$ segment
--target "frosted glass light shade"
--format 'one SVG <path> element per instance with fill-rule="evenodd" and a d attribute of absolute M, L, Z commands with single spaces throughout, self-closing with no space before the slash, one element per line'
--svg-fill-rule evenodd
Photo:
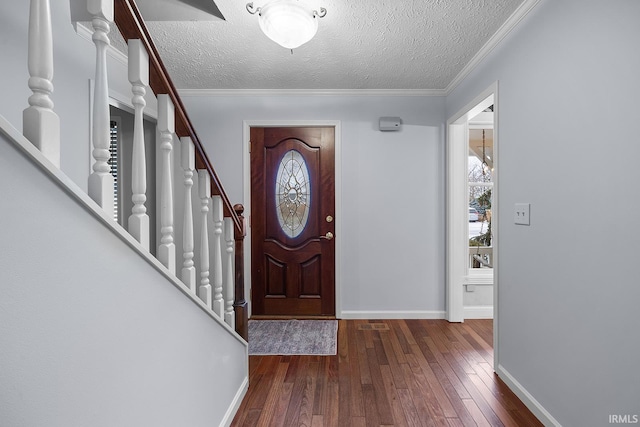
<path fill-rule="evenodd" d="M 311 40 L 315 35 L 318 29 L 318 21 L 314 14 L 313 10 L 302 5 L 296 0 L 274 0 L 262 7 L 260 11 L 259 24 L 263 32 L 271 39 L 282 46 L 289 49 L 294 49 Z"/>

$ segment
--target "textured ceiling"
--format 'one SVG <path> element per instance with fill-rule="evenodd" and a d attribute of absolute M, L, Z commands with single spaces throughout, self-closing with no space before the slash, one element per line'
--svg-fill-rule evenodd
<path fill-rule="evenodd" d="M 214 89 L 236 90 L 240 89 L 373 90 L 444 90 L 525 0 L 302 0 L 317 10 L 324 6 L 329 13 L 319 21 L 318 34 L 310 42 L 291 52 L 268 39 L 259 28 L 257 15 L 250 15 L 245 8 L 246 0 L 215 0 L 226 21 L 146 22 L 174 82 L 179 89 Z M 255 6 L 261 6 L 268 0 L 254 0 Z"/>

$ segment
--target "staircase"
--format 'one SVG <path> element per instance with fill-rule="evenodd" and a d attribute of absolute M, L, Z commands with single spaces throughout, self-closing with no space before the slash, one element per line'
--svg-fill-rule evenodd
<path fill-rule="evenodd" d="M 229 425 L 248 385 L 247 316 L 243 275 L 243 244 L 245 229 L 242 204 L 231 204 L 160 58 L 134 0 L 72 0 L 68 3 L 30 0 L 28 28 L 18 29 L 4 25 L 0 33 L 7 40 L 23 31 L 29 36 L 24 81 L 31 92 L 22 115 L 22 132 L 0 114 L 0 169 L 5 231 L 2 246 L 0 296 L 0 425 L 189 426 Z M 73 20 L 91 22 L 96 72 L 88 76 L 71 65 L 55 72 L 71 72 L 91 82 L 89 114 L 73 123 L 63 121 L 54 108 L 54 66 L 58 44 L 53 35 L 65 33 Z M 117 149 L 131 150 L 130 182 L 114 179 L 111 166 L 110 105 L 114 103 L 110 84 L 124 80 L 108 74 L 115 67 L 108 54 L 111 31 L 119 31 L 128 43 L 126 73 L 131 93 L 129 104 L 134 116 L 133 137 Z M 79 154 L 72 151 L 82 143 L 66 140 L 60 131 L 74 126 L 90 128 L 91 158 L 86 158 L 87 187 L 65 174 L 65 165 L 76 172 Z M 156 118 L 158 141 L 145 139 L 143 120 L 150 115 Z M 148 183 L 146 155 L 155 144 L 157 178 Z M 131 212 L 117 212 L 115 194 L 131 193 Z M 147 207 L 151 191 L 160 203 Z M 5 96 L 2 108 L 17 101 Z"/>

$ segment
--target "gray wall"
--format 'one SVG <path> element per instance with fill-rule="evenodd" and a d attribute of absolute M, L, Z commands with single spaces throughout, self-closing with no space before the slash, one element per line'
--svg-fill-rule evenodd
<path fill-rule="evenodd" d="M 492 83 L 499 80 L 499 214 L 504 220 L 499 223 L 499 363 L 563 426 L 600 426 L 608 424 L 610 414 L 640 414 L 640 371 L 637 366 L 640 349 L 640 312 L 637 307 L 640 296 L 637 268 L 638 216 L 640 209 L 637 187 L 640 146 L 635 122 L 640 84 L 640 57 L 638 53 L 640 2 L 619 0 L 609 2 L 576 0 L 554 1 L 542 1 L 509 38 L 447 98 L 447 117 L 451 116 Z M 531 227 L 515 226 L 510 220 L 516 202 L 531 203 Z"/>
<path fill-rule="evenodd" d="M 341 166 L 343 179 L 338 184 L 341 193 L 342 235 L 337 236 L 337 244 L 341 251 L 339 277 L 343 316 L 385 317 L 442 316 L 444 308 L 444 154 L 443 144 L 444 98 L 434 97 L 284 96 L 280 97 L 199 97 L 183 97 L 186 108 L 233 203 L 248 203 L 243 197 L 243 120 L 301 121 L 326 120 L 340 120 L 342 128 Z M 400 116 L 404 123 L 400 132 L 379 132 L 378 119 L 382 116 Z"/>
<path fill-rule="evenodd" d="M 0 426 L 211 426 L 220 424 L 247 376 L 246 346 L 201 309 L 132 249 L 29 161 L 0 132 L 0 190 L 4 204 L 0 219 L 5 226 L 2 242 L 0 296 Z"/>

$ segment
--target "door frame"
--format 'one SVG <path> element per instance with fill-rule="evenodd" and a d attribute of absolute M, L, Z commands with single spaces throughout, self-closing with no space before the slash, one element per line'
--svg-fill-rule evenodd
<path fill-rule="evenodd" d="M 251 289 L 251 194 L 250 157 L 250 128 L 255 127 L 334 127 L 335 171 L 335 291 L 335 315 L 339 320 L 342 316 L 341 306 L 341 268 L 342 206 L 341 185 L 342 179 L 341 142 L 341 121 L 337 120 L 243 120 L 243 196 L 245 212 L 247 234 L 244 240 L 244 263 L 245 295 L 248 295 L 248 314 L 249 318 L 252 312 Z"/>
<path fill-rule="evenodd" d="M 464 322 L 463 288 L 468 269 L 468 235 L 466 231 L 468 226 L 467 199 L 467 189 L 468 125 L 469 119 L 493 104 L 494 108 L 494 146 L 493 150 L 495 170 L 493 177 L 492 206 L 492 218 L 499 224 L 499 110 L 498 83 L 497 80 L 447 120 L 446 164 L 447 170 L 446 199 L 447 218 L 446 235 L 446 292 L 447 296 L 446 317 L 450 322 Z M 493 261 L 493 328 L 494 350 L 494 367 L 498 367 L 498 327 L 499 305 L 498 295 L 499 279 L 499 241 L 498 226 L 492 229 Z"/>

